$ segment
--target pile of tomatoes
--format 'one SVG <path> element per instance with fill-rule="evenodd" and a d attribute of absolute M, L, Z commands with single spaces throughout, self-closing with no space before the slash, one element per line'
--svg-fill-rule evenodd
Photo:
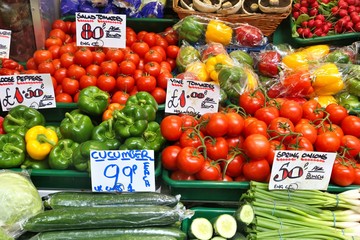
<path fill-rule="evenodd" d="M 58 19 L 52 23 L 52 28 L 45 42 L 45 49 L 36 50 L 31 58 L 26 61 L 27 73 L 49 73 L 52 77 L 57 102 L 76 102 L 80 90 L 88 86 L 97 86 L 101 89 L 110 93 L 112 102 L 121 103 L 125 103 L 128 97 L 138 91 L 146 91 L 151 93 L 160 105 L 164 103 L 166 96 L 167 78 L 173 77 L 172 72 L 176 65 L 175 59 L 179 50 L 178 44 L 178 37 L 175 31 L 170 27 L 159 33 L 143 31 L 136 32 L 130 27 L 126 27 L 126 48 L 76 47 L 76 26 L 75 22 Z"/>
<path fill-rule="evenodd" d="M 316 100 L 294 99 L 269 99 L 259 90 L 251 92 L 245 92 L 240 96 L 238 105 L 224 108 L 215 113 L 208 113 L 198 117 L 187 115 L 168 115 L 161 121 L 161 130 L 164 137 L 172 143 L 162 151 L 162 161 L 163 167 L 171 172 L 170 177 L 175 180 L 245 181 L 251 180 L 265 182 L 269 180 L 275 150 L 291 150 L 333 152 L 337 153 L 331 177 L 331 183 L 341 186 L 360 185 L 360 165 L 358 161 L 360 149 L 360 120 L 358 116 L 350 115 L 346 109 L 340 105 L 333 103 L 324 108 Z"/>

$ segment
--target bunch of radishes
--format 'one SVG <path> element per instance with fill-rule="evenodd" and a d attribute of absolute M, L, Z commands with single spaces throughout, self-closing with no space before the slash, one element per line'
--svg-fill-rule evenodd
<path fill-rule="evenodd" d="M 360 32 L 360 0 L 299 0 L 294 3 L 292 12 L 292 16 L 296 23 L 296 31 L 299 36 L 304 38 L 319 37 L 325 36 L 336 33 L 353 32 Z"/>

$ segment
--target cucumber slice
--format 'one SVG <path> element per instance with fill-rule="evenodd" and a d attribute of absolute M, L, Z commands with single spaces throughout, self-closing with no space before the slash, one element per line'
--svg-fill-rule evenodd
<path fill-rule="evenodd" d="M 190 225 L 189 234 L 191 238 L 195 238 L 201 240 L 208 240 L 212 238 L 213 234 L 213 227 L 211 223 L 208 219 L 200 217 L 199 218 L 195 218 Z"/>
<path fill-rule="evenodd" d="M 216 237 L 211 238 L 211 240 L 225 240 L 227 239 L 219 236 L 214 236 Z"/>
<path fill-rule="evenodd" d="M 235 213 L 235 218 L 239 223 L 243 223 L 246 225 L 248 225 L 253 222 L 254 218 L 255 218 L 255 214 L 253 208 L 250 204 L 243 204 L 243 205 L 239 207 Z"/>
<path fill-rule="evenodd" d="M 216 235 L 218 235 L 225 238 L 232 238 L 235 234 L 237 230 L 237 223 L 235 217 L 229 214 L 220 214 L 213 222 L 213 227 L 215 231 Z"/>

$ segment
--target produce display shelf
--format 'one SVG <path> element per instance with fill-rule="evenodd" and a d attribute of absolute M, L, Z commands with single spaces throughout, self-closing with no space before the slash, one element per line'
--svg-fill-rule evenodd
<path fill-rule="evenodd" d="M 249 188 L 249 182 L 236 182 L 208 181 L 201 181 L 197 180 L 189 181 L 184 181 L 174 180 L 170 178 L 170 173 L 166 169 L 162 169 L 162 175 L 163 183 L 167 185 L 172 195 L 176 195 L 180 194 L 182 201 L 192 201 L 215 202 L 219 201 L 228 202 L 238 202 L 242 194 L 246 192 Z M 331 184 L 328 187 L 327 191 L 333 193 L 339 193 L 348 190 L 356 189 L 360 189 L 360 185 L 352 185 L 345 187 L 336 186 Z"/>

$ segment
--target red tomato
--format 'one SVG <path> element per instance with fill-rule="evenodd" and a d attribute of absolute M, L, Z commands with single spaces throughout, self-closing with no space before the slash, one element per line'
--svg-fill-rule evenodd
<path fill-rule="evenodd" d="M 315 100 L 309 100 L 302 105 L 303 113 L 303 118 L 313 121 L 317 120 L 317 121 L 321 120 L 324 116 L 324 110 L 322 109 L 320 104 Z"/>
<path fill-rule="evenodd" d="M 70 79 L 71 78 L 79 80 L 81 77 L 82 76 L 86 74 L 86 70 L 82 67 L 76 64 L 73 64 L 69 66 L 67 70 L 67 75 Z"/>
<path fill-rule="evenodd" d="M 151 46 L 150 50 L 154 50 L 161 54 L 162 58 L 162 61 L 165 61 L 167 57 L 165 48 L 161 46 L 157 45 L 152 47 Z"/>
<path fill-rule="evenodd" d="M 53 77 L 55 78 L 58 84 L 61 84 L 62 80 L 66 77 L 67 77 L 67 69 L 65 68 L 60 68 L 56 70 L 55 71 Z"/>
<path fill-rule="evenodd" d="M 194 175 L 190 175 L 185 173 L 181 171 L 175 171 L 171 173 L 170 177 L 172 180 L 183 181 L 188 181 L 195 180 L 195 176 Z"/>
<path fill-rule="evenodd" d="M 359 154 L 360 150 L 360 139 L 352 135 L 345 135 L 341 138 L 340 151 L 343 155 L 344 153 L 344 156 L 349 157 L 347 158 L 355 157 Z"/>
<path fill-rule="evenodd" d="M 331 132 L 335 132 L 339 139 L 341 139 L 344 135 L 344 133 L 340 126 L 339 126 L 335 124 L 323 124 L 323 125 L 319 127 L 318 131 L 318 135 L 325 132 L 329 131 Z"/>
<path fill-rule="evenodd" d="M 48 49 L 52 46 L 56 45 L 60 47 L 63 43 L 63 41 L 58 37 L 49 37 L 46 39 L 44 44 L 46 49 Z"/>
<path fill-rule="evenodd" d="M 115 61 L 111 60 L 107 60 L 109 61 L 103 61 L 100 65 L 102 74 L 110 75 L 114 77 L 117 75 L 118 71 L 118 65 Z"/>
<path fill-rule="evenodd" d="M 125 105 L 130 95 L 128 93 L 121 91 L 117 91 L 112 95 L 111 99 L 111 103 L 118 103 L 122 105 Z"/>
<path fill-rule="evenodd" d="M 116 86 L 118 90 L 126 92 L 131 92 L 135 85 L 135 80 L 132 76 L 128 75 L 121 74 L 117 77 L 116 82 Z"/>
<path fill-rule="evenodd" d="M 200 180 L 211 181 L 216 181 L 220 179 L 222 174 L 221 171 L 220 165 L 216 161 L 206 160 L 202 167 L 195 175 L 196 179 Z"/>
<path fill-rule="evenodd" d="M 79 81 L 75 79 L 70 78 L 66 77 L 68 78 L 64 78 L 61 84 L 62 86 L 63 92 L 68 94 L 72 96 L 76 94 L 79 90 Z"/>
<path fill-rule="evenodd" d="M 287 149 L 290 150 L 307 151 L 312 151 L 314 150 L 313 145 L 307 138 L 303 137 L 296 137 L 291 140 L 287 146 Z"/>
<path fill-rule="evenodd" d="M 51 31 L 50 29 L 49 36 L 50 37 L 56 37 L 60 39 L 62 43 L 63 42 L 66 40 L 66 32 L 64 30 L 60 29 L 52 29 Z"/>
<path fill-rule="evenodd" d="M 74 54 L 69 52 L 65 53 L 60 56 L 61 67 L 68 68 L 72 65 L 74 64 Z"/>
<path fill-rule="evenodd" d="M 48 48 L 48 49 L 52 54 L 53 59 L 58 59 L 60 55 L 59 54 L 60 46 L 58 45 L 53 45 Z"/>
<path fill-rule="evenodd" d="M 55 19 L 53 22 L 51 27 L 53 28 L 51 29 L 60 29 L 64 31 L 65 32 L 69 31 L 68 30 L 67 24 L 66 24 L 64 20 L 60 19 Z"/>
<path fill-rule="evenodd" d="M 111 60 L 116 62 L 118 65 L 122 60 L 123 62 L 124 56 L 124 52 L 121 50 L 117 48 L 110 48 L 106 53 L 105 59 L 107 60 Z"/>
<path fill-rule="evenodd" d="M 302 107 L 298 102 L 291 100 L 285 100 L 281 106 L 279 112 L 280 116 L 283 117 L 288 118 L 293 124 L 297 124 L 300 120 L 302 117 L 303 111 Z"/>
<path fill-rule="evenodd" d="M 243 145 L 243 148 L 247 156 L 252 159 L 260 159 L 265 158 L 268 154 L 270 150 L 270 145 L 269 141 L 264 135 L 260 134 L 252 134 L 245 138 Z"/>
<path fill-rule="evenodd" d="M 314 144 L 317 138 L 317 131 L 315 127 L 311 124 L 307 122 L 303 122 L 301 121 L 295 126 L 294 131 L 296 133 L 300 133 L 301 135 L 302 136 L 306 138 L 313 144 Z"/>
<path fill-rule="evenodd" d="M 261 91 L 257 90 L 256 91 L 250 92 L 247 91 L 240 95 L 239 100 L 239 106 L 243 108 L 246 112 L 247 113 L 253 115 L 256 111 L 257 110 L 264 106 L 265 102 L 265 97 L 263 93 Z"/>
<path fill-rule="evenodd" d="M 47 61 L 40 63 L 38 66 L 38 72 L 41 73 L 50 73 L 48 74 L 52 75 L 54 74 L 56 70 L 54 65 L 53 65 L 52 61 Z"/>
<path fill-rule="evenodd" d="M 166 49 L 168 46 L 169 45 L 165 38 L 158 34 L 157 33 L 156 44 L 155 42 L 156 46 L 159 46 L 163 48 L 164 49 Z"/>
<path fill-rule="evenodd" d="M 336 134 L 335 132 L 328 132 L 330 131 L 319 134 L 318 136 L 315 143 L 315 148 L 317 151 L 326 152 L 337 152 L 340 146 L 341 142 L 339 138 Z"/>
<path fill-rule="evenodd" d="M 163 60 L 163 56 L 156 50 L 149 50 L 145 55 L 144 57 L 144 61 L 145 63 L 150 62 L 156 62 L 160 64 Z"/>
<path fill-rule="evenodd" d="M 177 170 L 176 161 L 179 151 L 180 153 L 181 147 L 175 145 L 171 145 L 164 148 L 161 153 L 161 159 L 162 165 L 165 169 L 173 171 Z"/>
<path fill-rule="evenodd" d="M 87 75 L 84 75 L 80 78 L 79 83 L 79 88 L 82 89 L 83 89 L 89 86 L 96 86 L 97 81 L 97 77 L 91 75 L 85 74 Z"/>
<path fill-rule="evenodd" d="M 134 62 L 130 60 L 124 60 L 119 64 L 118 73 L 120 74 L 124 74 L 129 75 L 133 74 L 136 69 L 136 66 Z"/>
<path fill-rule="evenodd" d="M 355 178 L 352 184 L 356 185 L 360 185 L 360 164 L 358 163 L 357 163 L 354 168 L 355 174 Z"/>
<path fill-rule="evenodd" d="M 97 77 L 101 75 L 102 73 L 101 67 L 100 66 L 95 64 L 93 64 L 89 65 L 86 69 L 86 73 L 89 75 L 91 75 Z"/>
<path fill-rule="evenodd" d="M 268 178 L 271 172 L 270 166 L 267 160 L 263 159 L 260 159 L 256 160 L 251 160 L 247 162 L 243 165 L 243 173 L 244 177 L 250 181 L 252 181 L 265 182 Z"/>
<path fill-rule="evenodd" d="M 164 38 L 165 38 L 169 45 L 174 45 L 178 44 L 178 35 L 176 31 L 177 30 L 175 30 L 171 27 L 167 29 L 166 29 L 164 34 Z"/>
<path fill-rule="evenodd" d="M 79 49 L 74 53 L 74 62 L 79 65 L 85 68 L 91 64 L 93 63 L 93 55 L 90 49 L 85 47 L 83 47 Z"/>
<path fill-rule="evenodd" d="M 191 128 L 195 127 L 198 123 L 197 119 L 194 116 L 186 114 L 179 114 L 180 118 L 181 116 L 182 122 L 182 128 L 184 129 Z"/>
<path fill-rule="evenodd" d="M 231 153 L 229 154 L 228 154 L 226 162 L 221 161 L 221 165 L 225 174 L 229 176 L 234 178 L 242 175 L 242 169 L 245 162 L 245 159 L 243 155 L 241 154 L 237 154 Z"/>
<path fill-rule="evenodd" d="M 143 58 L 144 56 L 150 49 L 149 45 L 145 42 L 141 41 L 140 41 L 133 43 L 131 46 L 131 50 L 139 55 L 140 58 Z"/>
<path fill-rule="evenodd" d="M 173 74 L 169 72 L 162 72 L 162 74 L 161 72 L 157 78 L 157 86 L 161 88 L 166 89 L 167 87 L 168 79 L 173 77 Z"/>
<path fill-rule="evenodd" d="M 255 118 L 247 121 L 245 119 L 245 126 L 243 132 L 244 137 L 246 137 L 252 134 L 260 134 L 266 137 L 268 136 L 267 129 L 267 125 L 264 121 L 258 120 Z"/>
<path fill-rule="evenodd" d="M 127 60 L 128 60 L 134 63 L 136 68 L 139 65 L 140 59 L 139 55 L 135 53 L 132 51 L 129 52 L 124 55 L 124 60 L 122 61 Z"/>
<path fill-rule="evenodd" d="M 138 41 L 142 41 L 144 36 L 145 36 L 146 33 L 149 33 L 147 31 L 143 30 L 141 31 L 140 31 L 137 33 L 137 37 Z"/>
<path fill-rule="evenodd" d="M 286 150 L 286 149 L 285 145 L 280 142 L 281 141 L 275 140 L 271 140 L 269 141 L 270 145 L 270 149 L 268 155 L 267 154 L 266 159 L 270 165 L 270 167 L 273 163 L 275 155 L 275 151 L 278 150 Z"/>
<path fill-rule="evenodd" d="M 179 140 L 181 135 L 182 135 L 182 119 L 180 116 L 176 115 L 169 115 L 165 117 L 164 117 L 161 122 L 160 125 L 161 133 L 164 138 L 169 141 L 175 141 Z"/>
<path fill-rule="evenodd" d="M 147 32 L 142 38 L 142 40 L 148 44 L 150 48 L 151 47 L 154 46 L 156 43 L 156 34 L 153 32 Z"/>
<path fill-rule="evenodd" d="M 37 68 L 37 64 L 35 62 L 34 58 L 32 57 L 28 59 L 26 63 L 26 69 L 29 70 L 36 70 Z"/>
<path fill-rule="evenodd" d="M 293 136 L 294 128 L 294 126 L 292 122 L 287 118 L 282 117 L 278 117 L 278 118 L 273 119 L 269 125 L 268 128 L 269 135 L 273 138 L 280 141 L 284 141 L 287 142 L 291 140 Z"/>
<path fill-rule="evenodd" d="M 204 156 L 200 153 L 198 149 L 194 147 L 184 147 L 186 148 L 182 148 L 178 154 L 177 159 L 177 168 L 181 171 L 187 174 L 191 175 L 196 173 L 201 170 L 205 162 Z"/>
<path fill-rule="evenodd" d="M 332 183 L 343 187 L 351 185 L 355 180 L 355 171 L 354 167 L 350 164 L 342 163 L 342 161 L 336 161 L 333 166 L 331 176 L 331 181 Z"/>
<path fill-rule="evenodd" d="M 240 135 L 241 136 L 233 137 L 227 137 L 226 139 L 228 143 L 229 149 L 231 150 L 232 148 L 237 149 L 241 149 L 243 145 L 244 139 L 244 137 Z"/>
<path fill-rule="evenodd" d="M 265 125 L 269 125 L 271 121 L 275 118 L 279 117 L 279 110 L 274 106 L 264 106 L 255 111 L 254 116 L 256 118 L 259 120 L 263 121 L 267 124 Z"/>
<path fill-rule="evenodd" d="M 240 136 L 244 128 L 244 119 L 239 113 L 233 112 L 228 112 L 224 115 L 226 115 L 228 123 L 228 131 L 226 135 L 227 137 L 231 137 Z"/>
<path fill-rule="evenodd" d="M 341 123 L 341 127 L 345 135 L 352 135 L 359 138 L 360 136 L 360 118 L 356 116 L 350 115 L 344 118 Z"/>
<path fill-rule="evenodd" d="M 102 49 L 96 49 L 96 50 L 92 52 L 93 57 L 93 61 L 92 64 L 95 64 L 100 65 L 103 61 L 104 63 L 105 59 L 106 55 Z"/>
<path fill-rule="evenodd" d="M 180 47 L 176 45 L 169 45 L 166 49 L 166 53 L 167 57 L 171 58 L 176 59 L 178 53 L 180 49 Z"/>
<path fill-rule="evenodd" d="M 214 137 L 218 137 L 225 136 L 229 130 L 229 124 L 228 119 L 225 113 L 220 112 L 216 112 L 211 114 L 209 120 L 206 125 L 206 131 L 209 136 Z"/>
<path fill-rule="evenodd" d="M 73 53 L 73 54 L 75 53 L 77 49 L 75 45 L 70 43 L 66 44 L 62 44 L 64 45 L 60 46 L 58 54 L 60 55 L 58 56 L 60 56 L 65 53 Z"/>
<path fill-rule="evenodd" d="M 48 61 L 54 59 L 52 58 L 52 54 L 49 50 L 39 49 L 34 52 L 33 57 L 35 64 L 38 65 L 42 62 Z"/>
<path fill-rule="evenodd" d="M 101 74 L 97 79 L 97 84 L 96 82 L 97 87 L 104 91 L 110 92 L 114 90 L 116 85 L 116 80 L 113 76 L 105 74 Z"/>
<path fill-rule="evenodd" d="M 148 75 L 144 75 L 137 79 L 136 82 L 137 90 L 140 91 L 145 91 L 150 93 L 155 90 L 156 86 L 156 78 L 154 76 Z"/>
<path fill-rule="evenodd" d="M 72 103 L 73 101 L 72 97 L 70 97 L 72 96 L 66 93 L 60 93 L 56 95 L 55 98 L 56 102 Z"/>
<path fill-rule="evenodd" d="M 204 136 L 202 132 L 198 131 L 193 128 L 186 128 L 188 129 L 184 130 L 180 137 L 179 141 L 180 145 L 182 148 L 187 147 L 198 147 L 202 145 L 202 143 Z M 214 158 L 213 160 L 215 160 Z"/>
<path fill-rule="evenodd" d="M 342 121 L 348 114 L 347 109 L 340 105 L 335 103 L 333 103 L 326 106 L 325 110 L 329 115 L 329 119 L 331 122 L 332 123 L 339 125 L 340 125 Z"/>
<path fill-rule="evenodd" d="M 208 138 L 205 141 L 206 151 L 207 157 L 211 159 L 212 160 L 226 159 L 228 154 L 229 148 L 228 144 L 225 138 L 223 137 L 217 137 L 212 139 Z"/>
<path fill-rule="evenodd" d="M 157 87 L 151 92 L 151 94 L 154 98 L 158 104 L 164 104 L 166 100 L 166 92 L 163 88 Z"/>
<path fill-rule="evenodd" d="M 144 66 L 144 71 L 152 76 L 156 77 L 160 74 L 161 68 L 160 64 L 156 62 L 147 62 Z"/>

